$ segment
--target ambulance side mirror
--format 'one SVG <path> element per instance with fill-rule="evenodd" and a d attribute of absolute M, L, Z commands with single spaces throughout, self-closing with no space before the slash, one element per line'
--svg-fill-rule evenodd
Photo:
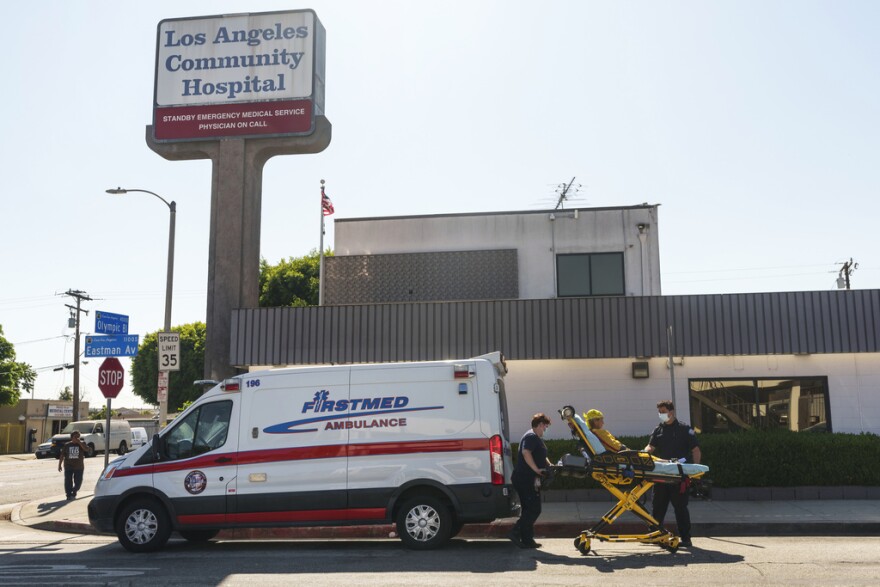
<path fill-rule="evenodd" d="M 162 439 L 159 434 L 154 434 L 152 438 L 151 444 L 151 448 L 152 452 L 153 462 L 157 462 L 161 461 L 161 456 L 164 451 L 162 449 Z"/>

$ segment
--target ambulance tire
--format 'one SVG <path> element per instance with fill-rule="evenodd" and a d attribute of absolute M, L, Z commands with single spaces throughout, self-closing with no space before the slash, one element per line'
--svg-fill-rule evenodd
<path fill-rule="evenodd" d="M 207 542 L 216 537 L 220 530 L 179 530 L 178 532 L 181 537 L 191 542 L 202 543 Z"/>
<path fill-rule="evenodd" d="M 153 552 L 162 548 L 167 542 L 171 533 L 171 525 L 169 517 L 163 506 L 156 499 L 146 498 L 139 498 L 129 503 L 120 511 L 115 524 L 117 537 L 124 548 L 131 552 L 138 553 Z"/>
<path fill-rule="evenodd" d="M 402 505 L 398 512 L 396 523 L 398 535 L 406 547 L 413 550 L 428 550 L 440 547 L 449 540 L 453 527 L 453 517 L 448 506 L 438 498 L 427 495 L 407 499 Z"/>

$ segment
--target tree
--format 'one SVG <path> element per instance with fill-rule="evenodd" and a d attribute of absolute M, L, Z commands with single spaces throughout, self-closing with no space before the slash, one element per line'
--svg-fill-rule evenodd
<path fill-rule="evenodd" d="M 203 379 L 206 332 L 206 326 L 202 321 L 173 327 L 172 331 L 180 333 L 180 370 L 169 372 L 168 407 L 169 412 L 178 412 L 186 402 L 193 401 L 202 395 L 203 389 L 192 384 L 195 380 Z M 157 396 L 158 368 L 157 332 L 145 335 L 139 347 L 137 355 L 132 359 L 131 370 L 131 383 L 134 394 L 151 404 L 158 405 Z"/>
<path fill-rule="evenodd" d="M 303 257 L 283 259 L 276 265 L 270 265 L 262 258 L 260 265 L 260 293 L 259 302 L 261 307 L 300 307 L 317 305 L 319 293 L 319 266 L 320 254 L 315 248 Z M 203 378 L 206 327 L 204 323 L 198 322 L 171 328 L 180 334 L 180 352 L 181 370 L 169 372 L 168 408 L 170 412 L 181 410 L 201 396 L 204 390 L 192 385 L 194 381 Z M 134 393 L 148 403 L 158 406 L 157 397 L 158 362 L 157 357 L 157 332 L 144 336 L 136 356 L 131 361 L 131 383 Z M 332 251 L 328 249 L 324 256 L 332 256 Z"/>
<path fill-rule="evenodd" d="M 60 393 L 58 399 L 62 401 L 72 401 L 73 395 L 70 386 L 66 386 Z"/>
<path fill-rule="evenodd" d="M 260 268 L 260 287 L 259 306 L 264 307 L 293 307 L 316 306 L 319 302 L 319 288 L 320 256 L 317 249 L 313 249 L 308 255 L 302 257 L 283 259 L 276 265 L 269 265 L 265 259 L 261 259 Z M 328 248 L 324 256 L 332 256 L 332 252 Z"/>
<path fill-rule="evenodd" d="M 16 355 L 14 347 L 3 335 L 2 325 L 0 325 L 0 405 L 14 405 L 18 403 L 22 390 L 28 391 L 32 389 L 36 378 L 36 373 L 29 364 L 15 361 Z"/>

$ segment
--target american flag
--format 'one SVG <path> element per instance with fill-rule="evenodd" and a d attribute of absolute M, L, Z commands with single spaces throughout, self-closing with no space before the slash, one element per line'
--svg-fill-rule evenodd
<path fill-rule="evenodd" d="M 325 194 L 323 185 L 321 189 L 322 211 L 324 216 L 332 215 L 335 211 L 334 207 L 329 197 Z"/>

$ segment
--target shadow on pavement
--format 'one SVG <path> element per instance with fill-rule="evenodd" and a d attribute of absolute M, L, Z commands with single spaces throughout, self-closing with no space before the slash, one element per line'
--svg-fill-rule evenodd
<path fill-rule="evenodd" d="M 37 509 L 40 516 L 45 516 L 50 514 L 54 512 L 61 507 L 69 503 L 68 499 L 63 499 L 55 501 L 49 502 L 45 502 L 38 504 Z"/>

